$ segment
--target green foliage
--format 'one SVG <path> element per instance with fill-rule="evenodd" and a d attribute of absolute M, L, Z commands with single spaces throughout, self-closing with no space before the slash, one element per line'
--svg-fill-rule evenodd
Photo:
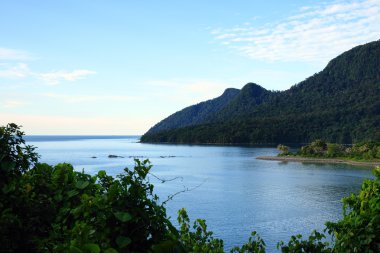
<path fill-rule="evenodd" d="M 314 230 L 307 240 L 302 240 L 302 235 L 300 235 L 292 236 L 290 240 L 286 246 L 284 242 L 282 242 L 282 241 L 277 244 L 277 248 L 280 249 L 282 253 L 329 253 L 334 251 L 329 247 L 329 243 L 327 242 L 323 242 L 324 238 L 325 240 L 325 235 Z"/>
<path fill-rule="evenodd" d="M 191 231 L 190 224 L 190 220 L 187 214 L 185 209 L 178 210 L 178 220 L 180 227 L 179 233 L 180 235 L 180 239 L 184 246 L 186 252 L 195 252 L 193 253 L 202 252 L 207 252 L 220 253 L 224 252 L 223 247 L 223 241 L 219 239 L 213 239 L 213 232 L 207 231 L 207 226 L 205 220 L 198 219 L 194 222 L 193 227 L 194 231 Z"/>
<path fill-rule="evenodd" d="M 248 241 L 249 242 L 245 244 L 239 248 L 240 247 L 235 247 L 229 252 L 234 253 L 265 253 L 265 243 L 261 237 L 257 235 L 256 231 L 251 232 L 251 236 Z"/>
<path fill-rule="evenodd" d="M 307 157 L 333 158 L 345 158 L 353 160 L 366 160 L 364 161 L 379 160 L 380 158 L 380 142 L 362 142 L 354 144 L 350 146 L 346 146 L 341 144 L 327 143 L 321 140 L 315 140 L 311 144 L 301 147 L 300 151 L 296 155 Z"/>
<path fill-rule="evenodd" d="M 4 127 L 0 127 L 0 189 L 6 184 L 13 178 L 18 176 L 27 171 L 31 166 L 38 161 L 38 155 L 34 151 L 34 147 L 25 144 L 25 142 L 22 137 L 24 134 L 16 124 L 11 123 Z"/>
<path fill-rule="evenodd" d="M 345 154 L 345 147 L 343 145 L 339 144 L 331 143 L 327 143 L 327 150 L 326 154 L 327 156 L 332 158 L 335 157 L 343 157 Z"/>
<path fill-rule="evenodd" d="M 222 95 L 214 99 L 199 103 L 195 105 L 187 107 L 182 110 L 171 115 L 166 119 L 158 123 L 147 132 L 151 134 L 159 132 L 176 128 L 180 128 L 192 125 L 197 125 L 205 122 L 212 118 L 223 108 L 230 102 L 234 99 L 240 90 L 232 88 L 227 88 Z"/>
<path fill-rule="evenodd" d="M 374 169 L 375 180 L 366 180 L 362 185 L 360 193 L 356 195 L 354 194 L 343 199 L 343 219 L 337 222 L 327 222 L 326 225 L 329 233 L 334 235 L 335 239 L 335 248 L 336 252 L 345 252 L 350 253 L 363 252 L 380 252 L 380 166 Z"/>
<path fill-rule="evenodd" d="M 124 174 L 119 175 L 116 179 L 107 175 L 105 171 L 101 171 L 94 176 L 75 171 L 70 164 L 59 164 L 54 167 L 46 164 L 35 163 L 37 158 L 31 147 L 25 146 L 22 138 L 23 134 L 16 125 L 11 124 L 0 129 L 2 151 L 1 172 L 7 180 L 3 183 L 0 195 L 0 252 L 98 252 L 102 251 L 115 252 L 147 252 L 155 245 L 165 240 L 172 240 L 171 234 L 175 234 L 173 227 L 166 216 L 166 211 L 163 205 L 159 204 L 158 198 L 153 192 L 154 186 L 146 179 L 151 167 L 148 160 L 143 161 L 135 160 L 136 164 L 133 170 L 126 168 Z M 13 163 L 11 170 L 5 165 Z"/>
<path fill-rule="evenodd" d="M 22 137 L 24 133 L 20 129 L 16 124 L 11 123 L 4 127 L 0 127 L 0 253 L 1 251 L 1 247 L 12 250 L 14 245 L 19 241 L 23 241 L 24 234 L 21 228 L 24 226 L 23 221 L 18 214 L 19 209 L 26 211 L 27 205 L 24 200 L 22 193 L 29 190 L 30 186 L 23 183 L 22 179 L 22 175 L 28 171 L 38 160 L 38 156 L 34 151 L 34 147 L 26 145 Z M 27 250 L 27 244 L 25 248 Z"/>
<path fill-rule="evenodd" d="M 380 40 L 352 49 L 333 59 L 324 70 L 314 75 L 285 91 L 278 92 L 266 90 L 258 85 L 251 83 L 244 86 L 238 94 L 215 106 L 210 101 L 204 102 L 207 106 L 207 110 L 200 106 L 203 103 L 189 107 L 168 117 L 159 123 L 142 136 L 141 142 L 199 143 L 307 143 L 317 139 L 322 138 L 329 142 L 348 144 L 362 141 L 375 140 L 380 137 L 380 60 Z"/>
<path fill-rule="evenodd" d="M 289 153 L 289 147 L 282 144 L 279 144 L 277 147 L 278 150 L 281 151 L 280 156 L 288 155 Z"/>
<path fill-rule="evenodd" d="M 299 154 L 303 156 L 307 156 L 322 157 L 327 155 L 328 151 L 328 144 L 324 141 L 319 139 L 314 141 L 309 145 L 301 147 Z"/>
<path fill-rule="evenodd" d="M 172 226 L 166 217 L 165 208 L 157 202 L 158 198 L 153 192 L 153 186 L 147 181 L 146 177 L 151 167 L 148 161 L 137 161 L 134 170 L 125 169 L 125 174 L 119 175 L 117 180 L 108 176 L 103 170 L 94 176 L 74 171 L 72 166 L 68 164 L 62 164 L 52 167 L 46 164 L 38 164 L 20 178 L 21 189 L 14 193 L 20 201 L 8 206 L 2 206 L 0 222 L 2 229 L 1 240 L 8 241 L 19 237 L 20 242 L 14 244 L 9 252 L 23 251 L 27 249 L 31 252 L 65 252 L 69 250 L 73 252 L 98 252 L 102 250 L 125 252 L 135 251 L 144 252 L 148 251 L 153 245 L 169 238 L 169 230 Z M 10 224 L 9 219 L 10 214 L 15 219 Z M 16 235 L 21 233 L 22 237 Z"/>

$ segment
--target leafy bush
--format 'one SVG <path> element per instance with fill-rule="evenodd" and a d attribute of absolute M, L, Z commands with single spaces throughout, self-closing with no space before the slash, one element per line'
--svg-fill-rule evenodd
<path fill-rule="evenodd" d="M 166 216 L 166 211 L 164 206 L 158 202 L 158 198 L 153 192 L 154 186 L 146 179 L 151 166 L 148 160 L 143 161 L 135 160 L 136 164 L 133 170 L 125 169 L 125 173 L 115 178 L 108 176 L 105 171 L 100 171 L 96 176 L 91 176 L 82 172 L 76 172 L 70 164 L 59 164 L 53 167 L 49 165 L 37 163 L 38 158 L 33 147 L 27 146 L 22 138 L 23 134 L 16 125 L 10 124 L 6 127 L 0 128 L 0 143 L 1 147 L 0 168 L 1 175 L 0 208 L 0 252 L 121 252 L 147 252 L 155 245 L 170 239 L 178 233 Z"/>
<path fill-rule="evenodd" d="M 335 238 L 335 248 L 336 252 L 380 252 L 380 167 L 376 167 L 374 171 L 375 179 L 373 180 L 367 180 L 363 182 L 361 190 L 357 195 L 353 194 L 343 199 L 343 219 L 335 223 L 331 222 L 326 222 L 327 229 Z"/>
<path fill-rule="evenodd" d="M 325 156 L 327 152 L 328 146 L 326 142 L 318 139 L 309 144 L 309 145 L 301 147 L 299 154 L 303 156 L 309 156 L 318 157 Z"/>
<path fill-rule="evenodd" d="M 307 145 L 302 147 L 296 155 L 307 157 L 333 158 L 346 158 L 356 160 L 364 160 L 368 161 L 380 159 L 380 143 L 372 141 L 373 142 L 362 142 L 354 144 L 351 146 L 347 146 L 340 144 L 331 143 L 327 143 L 321 140 L 317 140 Z M 280 144 L 279 146 L 284 146 Z"/>
<path fill-rule="evenodd" d="M 333 158 L 334 157 L 341 157 L 345 155 L 345 149 L 343 145 L 339 144 L 331 143 L 327 143 L 327 151 L 326 156 Z"/>
<path fill-rule="evenodd" d="M 198 219 L 194 222 L 193 227 L 194 231 L 191 232 L 190 221 L 185 209 L 181 209 L 178 213 L 178 220 L 180 227 L 180 239 L 184 246 L 187 252 L 211 252 L 220 253 L 224 252 L 223 247 L 223 241 L 219 239 L 213 239 L 213 232 L 207 230 L 206 220 Z"/>
<path fill-rule="evenodd" d="M 287 245 L 283 242 L 282 241 L 277 244 L 277 248 L 280 249 L 282 253 L 300 253 L 304 252 L 311 253 L 327 253 L 332 252 L 332 250 L 329 246 L 329 242 L 323 242 L 323 241 L 326 237 L 325 235 L 314 230 L 307 240 L 302 240 L 302 236 L 300 235 L 295 236 L 291 236 L 291 238 Z"/>
<path fill-rule="evenodd" d="M 281 156 L 284 156 L 289 154 L 289 147 L 282 144 L 279 144 L 277 147 L 277 149 L 282 153 L 278 154 Z"/>

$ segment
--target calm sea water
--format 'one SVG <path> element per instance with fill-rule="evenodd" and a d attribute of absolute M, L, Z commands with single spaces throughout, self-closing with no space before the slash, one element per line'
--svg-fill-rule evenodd
<path fill-rule="evenodd" d="M 92 174 L 105 169 L 110 176 L 122 173 L 124 167 L 133 167 L 133 157 L 144 159 L 149 158 L 153 165 L 152 173 L 161 178 L 166 179 L 179 178 L 162 184 L 152 177 L 150 181 L 154 182 L 156 192 L 163 202 L 170 195 L 187 188 L 194 190 L 179 194 L 167 204 L 168 214 L 176 225 L 177 210 L 185 206 L 192 221 L 198 218 L 206 219 L 209 229 L 213 231 L 215 236 L 224 240 L 226 249 L 246 242 L 251 232 L 255 229 L 268 245 L 268 252 L 276 252 L 275 247 L 276 243 L 281 240 L 288 241 L 291 235 L 300 233 L 307 237 L 314 228 L 322 232 L 325 221 L 333 221 L 341 218 L 341 198 L 359 190 L 363 179 L 372 177 L 369 169 L 345 165 L 291 163 L 257 160 L 256 156 L 269 156 L 278 154 L 276 148 L 223 146 L 178 145 L 138 144 L 138 136 L 28 136 L 26 139 L 29 144 L 36 146 L 41 157 L 40 161 L 52 164 L 67 162 L 73 164 L 76 169 Z M 108 158 L 109 155 L 123 156 L 125 158 Z"/>

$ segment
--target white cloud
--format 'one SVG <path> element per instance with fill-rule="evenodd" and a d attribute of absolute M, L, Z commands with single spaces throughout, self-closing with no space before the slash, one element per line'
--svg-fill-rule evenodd
<path fill-rule="evenodd" d="M 72 71 L 61 70 L 46 72 L 42 72 L 32 71 L 27 64 L 19 62 L 17 64 L 11 61 L 21 61 L 28 60 L 32 59 L 31 55 L 25 51 L 12 49 L 8 48 L 4 48 L 0 47 L 0 61 L 2 61 L 0 64 L 0 78 L 16 79 L 29 78 L 36 78 L 43 81 L 47 84 L 52 85 L 56 85 L 63 81 L 75 81 L 84 78 L 89 75 L 96 74 L 96 72 L 91 70 L 83 69 L 72 70 Z"/>
<path fill-rule="evenodd" d="M 31 55 L 27 52 L 26 51 L 18 50 L 7 48 L 1 48 L 0 46 L 0 60 L 27 60 L 31 59 Z"/>
<path fill-rule="evenodd" d="M 328 60 L 332 59 L 341 53 L 357 45 L 380 39 L 380 0 L 354 0 L 352 1 L 335 1 L 332 3 L 324 3 L 312 6 L 304 6 L 294 15 L 290 16 L 281 22 L 268 24 L 256 27 L 251 25 L 244 25 L 228 29 L 216 29 L 211 32 L 217 41 L 234 49 L 251 58 L 266 61 L 292 61 L 311 62 L 321 64 L 326 64 Z"/>
<path fill-rule="evenodd" d="M 9 64 L 0 64 L 4 68 L 0 70 L 0 78 L 15 79 L 33 78 L 44 81 L 47 84 L 52 85 L 56 85 L 63 81 L 75 81 L 84 78 L 89 75 L 96 74 L 96 72 L 91 70 L 81 69 L 70 71 L 61 70 L 48 72 L 40 72 L 32 71 L 27 64 L 23 63 L 19 63 L 11 65 Z"/>
<path fill-rule="evenodd" d="M 74 81 L 85 78 L 86 76 L 91 75 L 97 73 L 94 71 L 82 69 L 78 69 L 80 70 L 75 70 L 70 72 L 61 70 L 59 71 L 55 71 L 44 73 L 42 73 L 36 74 L 38 78 L 44 81 L 49 84 L 54 85 L 59 84 L 62 80 L 69 81 Z"/>
<path fill-rule="evenodd" d="M 164 87 L 164 90 L 160 89 L 154 93 L 160 96 L 165 100 L 173 101 L 180 104 L 179 107 L 201 102 L 207 100 L 214 98 L 221 95 L 224 89 L 231 87 L 231 85 L 224 82 L 212 80 L 198 80 L 171 79 L 167 80 L 156 80 L 148 81 L 147 84 L 152 86 L 152 88 L 156 87 L 159 88 Z M 170 89 L 170 92 L 167 90 Z"/>
<path fill-rule="evenodd" d="M 9 109 L 23 107 L 23 106 L 27 104 L 26 103 L 22 101 L 14 100 L 7 100 L 3 103 L 3 107 Z"/>
<path fill-rule="evenodd" d="M 69 95 L 53 93 L 46 93 L 41 95 L 44 97 L 61 100 L 66 103 L 72 103 L 93 102 L 110 101 L 115 102 L 124 102 L 137 101 L 143 99 L 138 97 L 119 95 Z"/>
<path fill-rule="evenodd" d="M 21 63 L 19 63 L 13 66 L 6 66 L 8 67 L 0 71 L 0 77 L 4 78 L 8 78 L 12 79 L 17 78 L 23 78 L 28 76 L 32 74 L 32 73 L 28 67 L 27 64 Z"/>
<path fill-rule="evenodd" d="M 54 114 L 56 115 L 30 114 L 4 113 L 0 111 L 0 125 L 4 125 L 11 122 L 21 125 L 26 134 L 83 134 L 87 135 L 106 134 L 112 135 L 125 134 L 141 134 L 147 130 L 147 126 L 151 126 L 156 122 L 143 116 L 133 118 L 133 122 L 122 117 L 118 116 L 69 116 Z"/>

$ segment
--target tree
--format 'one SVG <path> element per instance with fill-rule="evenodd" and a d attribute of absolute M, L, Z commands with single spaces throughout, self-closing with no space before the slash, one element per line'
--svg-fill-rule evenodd
<path fill-rule="evenodd" d="M 277 147 L 278 150 L 282 152 L 280 155 L 288 155 L 289 153 L 289 147 L 282 144 L 279 144 Z"/>

